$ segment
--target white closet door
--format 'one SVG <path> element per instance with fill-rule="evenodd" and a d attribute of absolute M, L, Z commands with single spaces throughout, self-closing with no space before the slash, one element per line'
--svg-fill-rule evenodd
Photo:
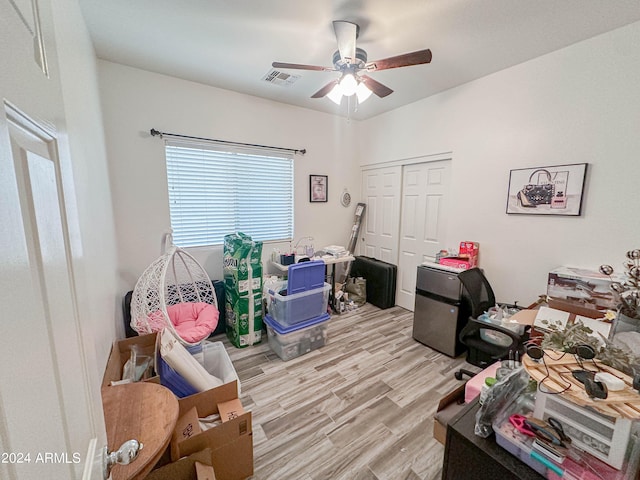
<path fill-rule="evenodd" d="M 362 178 L 362 199 L 366 203 L 365 220 L 361 232 L 360 254 L 379 259 L 397 265 L 398 257 L 398 237 L 400 217 L 401 183 L 402 166 L 394 166 L 363 171 Z"/>
<path fill-rule="evenodd" d="M 399 243 L 399 257 L 396 302 L 399 306 L 413 311 L 415 298 L 416 267 L 426 260 L 434 260 L 437 252 L 446 246 L 445 240 L 448 202 L 447 196 L 450 184 L 450 160 L 437 161 L 403 166 L 402 195 L 402 204 Z"/>

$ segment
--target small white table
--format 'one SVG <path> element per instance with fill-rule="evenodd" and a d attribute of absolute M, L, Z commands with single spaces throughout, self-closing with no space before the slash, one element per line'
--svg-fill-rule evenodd
<path fill-rule="evenodd" d="M 340 257 L 335 257 L 330 255 L 326 255 L 322 257 L 314 257 L 310 258 L 310 261 L 323 260 L 326 265 L 327 266 L 331 265 L 331 288 L 329 296 L 329 302 L 332 309 L 336 312 L 335 303 L 335 274 L 336 264 L 354 261 L 355 257 L 351 255 L 348 255 Z M 289 265 L 283 265 L 277 262 L 272 262 L 275 268 L 285 273 L 288 272 Z"/>

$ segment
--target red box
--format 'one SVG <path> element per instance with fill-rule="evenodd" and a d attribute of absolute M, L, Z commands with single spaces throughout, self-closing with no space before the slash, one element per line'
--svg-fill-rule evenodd
<path fill-rule="evenodd" d="M 478 265 L 479 248 L 479 242 L 461 241 L 459 248 L 459 257 L 468 259 L 470 265 L 469 269 Z"/>

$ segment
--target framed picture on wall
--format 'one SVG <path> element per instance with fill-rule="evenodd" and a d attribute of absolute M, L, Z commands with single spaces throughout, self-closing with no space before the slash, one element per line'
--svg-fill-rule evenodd
<path fill-rule="evenodd" d="M 587 167 L 588 163 L 574 164 L 517 169 L 510 171 L 506 214 L 515 214 L 556 215 L 573 216 L 581 216 L 584 189 Z"/>
<path fill-rule="evenodd" d="M 324 175 L 310 175 L 310 202 L 327 202 L 328 198 L 328 176 Z"/>

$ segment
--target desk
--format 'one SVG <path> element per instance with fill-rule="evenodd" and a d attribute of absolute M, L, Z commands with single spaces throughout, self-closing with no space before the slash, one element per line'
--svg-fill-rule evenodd
<path fill-rule="evenodd" d="M 331 288 L 329 296 L 329 303 L 332 309 L 336 312 L 334 301 L 335 303 L 335 274 L 336 264 L 354 261 L 355 257 L 351 255 L 346 255 L 348 256 L 338 257 L 328 256 L 311 258 L 312 261 L 319 260 L 323 260 L 326 266 L 332 265 L 331 276 Z M 271 261 L 275 268 L 282 272 L 287 273 L 289 265 L 284 265 Z"/>
<path fill-rule="evenodd" d="M 496 443 L 494 434 L 487 438 L 478 437 L 474 432 L 476 413 L 479 407 L 478 399 L 477 398 L 453 418 L 447 427 L 447 431 L 442 476 L 442 480 L 539 480 L 545 478 L 505 450 Z"/>

